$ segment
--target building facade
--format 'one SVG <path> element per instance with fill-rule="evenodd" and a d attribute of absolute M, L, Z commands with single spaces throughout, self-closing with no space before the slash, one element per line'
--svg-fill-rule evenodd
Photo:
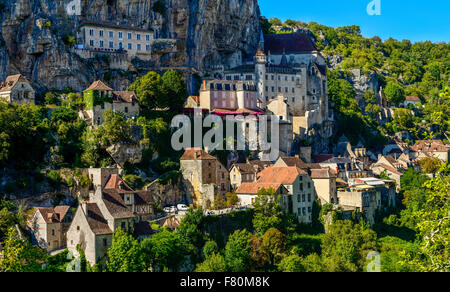
<path fill-rule="evenodd" d="M 138 99 L 135 93 L 130 91 L 115 91 L 111 88 L 101 81 L 96 81 L 83 92 L 83 98 L 86 105 L 83 111 L 79 112 L 80 118 L 81 118 L 88 122 L 89 125 L 96 126 L 101 125 L 104 121 L 104 117 L 103 115 L 106 110 L 111 110 L 122 114 L 126 118 L 137 118 L 139 115 L 139 104 Z"/>
<path fill-rule="evenodd" d="M 59 206 L 55 207 L 38 207 L 34 208 L 33 213 L 26 222 L 27 228 L 30 232 L 32 242 L 40 247 L 45 249 L 49 252 L 60 249 L 66 246 L 66 241 L 67 233 L 73 217 L 73 214 L 69 206 Z"/>
<path fill-rule="evenodd" d="M 151 57 L 152 45 L 154 38 L 153 31 L 142 29 L 132 26 L 104 21 L 84 21 L 80 23 L 80 27 L 78 35 L 78 41 L 83 49 L 101 52 L 103 51 L 121 53 L 126 53 L 130 59 L 134 57 L 137 57 L 145 59 Z"/>
<path fill-rule="evenodd" d="M 226 167 L 215 157 L 211 155 L 204 150 L 199 148 L 186 149 L 180 160 L 180 167 L 185 186 L 194 200 L 195 205 L 200 206 L 207 209 L 211 207 L 214 201 L 217 196 L 224 198 L 226 193 L 230 192 L 230 182 L 229 173 Z"/>
<path fill-rule="evenodd" d="M 35 91 L 26 77 L 20 74 L 16 75 L 12 75 L 7 77 L 5 81 L 0 84 L 0 99 L 4 99 L 6 101 L 10 103 L 14 103 L 23 105 L 24 104 L 35 104 Z"/>

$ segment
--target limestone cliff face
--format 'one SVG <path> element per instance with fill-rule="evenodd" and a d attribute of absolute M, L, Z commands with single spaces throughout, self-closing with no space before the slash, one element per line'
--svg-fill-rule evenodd
<path fill-rule="evenodd" d="M 153 11 L 152 6 L 158 0 L 5 0 L 0 19 L 0 80 L 10 74 L 21 73 L 31 80 L 38 89 L 63 89 L 69 86 L 76 90 L 83 90 L 94 78 L 101 78 L 110 69 L 101 58 L 87 62 L 76 54 L 66 40 L 71 36 L 75 36 L 80 21 L 86 19 L 122 22 L 146 29 L 152 28 L 163 43 L 157 44 L 164 49 L 153 54 L 153 59 L 148 62 L 133 63 L 133 68 L 138 68 L 140 73 L 150 70 L 156 70 L 170 66 L 176 66 L 182 68 L 195 68 L 189 72 L 203 71 L 211 66 L 219 64 L 238 64 L 242 57 L 250 57 L 254 52 L 260 39 L 259 12 L 257 0 L 160 0 L 166 6 L 162 14 Z M 124 87 L 135 78 L 136 74 L 117 74 L 117 78 L 109 73 L 109 77 L 115 81 L 113 86 Z M 166 39 L 176 39 L 176 46 L 171 42 Z"/>

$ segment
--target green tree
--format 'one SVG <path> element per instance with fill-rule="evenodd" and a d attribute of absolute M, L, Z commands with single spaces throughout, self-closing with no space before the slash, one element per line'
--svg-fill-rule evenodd
<path fill-rule="evenodd" d="M 329 226 L 327 233 L 323 236 L 322 247 L 322 255 L 328 270 L 331 271 L 362 271 L 365 263 L 367 254 L 368 252 L 377 250 L 376 237 L 376 233 L 369 229 L 365 229 L 360 225 L 356 225 L 349 220 L 343 221 L 338 220 Z"/>
<path fill-rule="evenodd" d="M 268 256 L 271 265 L 276 265 L 278 261 L 282 258 L 283 253 L 286 251 L 287 243 L 287 239 L 285 235 L 275 228 L 270 228 L 272 229 L 267 230 L 263 236 L 262 243 L 262 247 L 264 251 Z"/>
<path fill-rule="evenodd" d="M 284 257 L 278 265 L 278 269 L 282 272 L 305 272 L 305 268 L 303 266 L 302 262 L 302 258 L 297 255 L 289 255 L 291 256 Z"/>
<path fill-rule="evenodd" d="M 128 234 L 119 227 L 114 232 L 112 238 L 112 244 L 107 253 L 108 257 L 106 264 L 107 271 L 112 272 L 142 272 L 144 269 L 144 260 L 141 249 L 139 244 L 132 236 Z"/>
<path fill-rule="evenodd" d="M 364 99 L 367 104 L 375 104 L 376 102 L 376 95 L 374 91 L 372 90 L 369 90 L 365 91 L 364 95 Z"/>
<path fill-rule="evenodd" d="M 223 256 L 219 253 L 213 253 L 205 259 L 205 261 L 197 265 L 195 272 L 201 272 L 216 273 L 227 272 L 227 268 L 225 260 Z"/>
<path fill-rule="evenodd" d="M 144 76 L 139 78 L 132 84 L 126 89 L 135 92 L 138 97 L 140 102 L 140 106 L 145 109 L 149 109 L 164 108 L 169 107 L 169 104 L 167 98 L 168 93 L 161 77 L 158 73 L 151 71 Z"/>
<path fill-rule="evenodd" d="M 249 266 L 251 254 L 251 249 L 250 245 L 251 235 L 248 231 L 244 229 L 245 230 L 238 230 L 229 236 L 227 243 L 225 247 L 225 259 L 228 271 L 233 272 L 245 272 L 249 270 Z"/>
<path fill-rule="evenodd" d="M 219 249 L 217 243 L 213 240 L 208 240 L 205 244 L 203 248 L 203 254 L 205 258 L 207 258 L 215 253 L 218 253 L 219 251 Z"/>
<path fill-rule="evenodd" d="M 38 272 L 43 271 L 44 267 L 43 266 L 46 262 L 46 251 L 37 247 L 32 245 L 26 241 L 20 240 L 14 227 L 11 227 L 8 231 L 7 238 L 4 243 L 2 254 L 0 258 L 0 272 Z"/>
<path fill-rule="evenodd" d="M 169 70 L 163 74 L 162 79 L 163 84 L 166 89 L 167 93 L 167 98 L 168 106 L 171 111 L 179 110 L 183 108 L 185 102 L 188 96 L 186 84 L 182 76 L 179 72 L 173 70 Z"/>
<path fill-rule="evenodd" d="M 405 101 L 405 91 L 402 85 L 399 84 L 394 82 L 388 82 L 384 91 L 386 98 L 389 102 L 395 105 L 399 105 L 401 103 Z"/>
<path fill-rule="evenodd" d="M 257 196 L 253 205 L 254 207 L 254 213 L 253 224 L 255 231 L 255 233 L 262 236 L 265 232 L 271 228 L 281 229 L 283 220 L 283 215 L 281 210 L 280 199 L 279 194 L 278 196 L 273 188 L 266 189 L 262 188 L 264 189 L 259 190 Z"/>
<path fill-rule="evenodd" d="M 45 101 L 46 104 L 51 105 L 55 105 L 59 104 L 60 101 L 59 98 L 55 93 L 51 92 L 47 92 L 44 97 Z"/>

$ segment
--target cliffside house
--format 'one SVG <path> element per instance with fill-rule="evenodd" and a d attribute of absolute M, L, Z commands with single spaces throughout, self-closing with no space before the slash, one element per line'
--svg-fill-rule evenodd
<path fill-rule="evenodd" d="M 372 226 L 375 222 L 375 218 L 377 211 L 385 210 L 396 206 L 395 186 L 393 181 L 386 180 L 382 180 L 375 178 L 366 178 L 362 179 L 356 179 L 349 184 L 348 186 L 338 189 L 337 194 L 339 205 L 345 212 L 356 212 L 364 215 L 364 216 Z M 351 216 L 347 214 L 346 218 L 351 218 Z"/>
<path fill-rule="evenodd" d="M 26 222 L 27 228 L 31 236 L 31 242 L 45 249 L 49 252 L 60 249 L 66 246 L 67 232 L 72 221 L 73 214 L 69 206 L 57 206 L 55 207 L 34 207 L 32 213 L 28 218 Z"/>
<path fill-rule="evenodd" d="M 123 114 L 125 118 L 136 118 L 139 114 L 139 103 L 135 93 L 127 91 L 115 91 L 100 80 L 99 80 L 92 83 L 83 93 L 84 102 L 86 103 L 85 109 L 79 113 L 80 117 L 86 121 L 92 126 L 97 126 L 102 124 L 104 120 L 103 114 L 106 110 L 110 109 L 116 112 Z"/>
<path fill-rule="evenodd" d="M 397 190 L 399 191 L 401 186 L 401 181 L 402 171 L 406 169 L 405 164 L 403 160 L 399 161 L 391 156 L 386 156 L 380 155 L 379 160 L 371 166 L 371 170 L 372 170 L 374 174 L 379 176 L 383 174 L 387 175 L 391 179 L 395 181 L 397 186 Z"/>
<path fill-rule="evenodd" d="M 185 182 L 186 187 L 190 191 L 195 204 L 204 208 L 209 208 L 212 204 L 217 195 L 218 196 L 224 197 L 226 193 L 230 192 L 230 184 L 229 173 L 226 167 L 215 157 L 211 155 L 205 150 L 198 148 L 193 148 L 189 149 L 186 149 L 180 160 L 180 165 L 182 176 Z"/>
<path fill-rule="evenodd" d="M 448 161 L 449 157 L 450 148 L 450 144 L 444 144 L 442 140 L 418 140 L 414 145 L 410 147 L 410 155 L 412 159 L 417 161 L 420 155 L 423 154 L 427 157 L 435 157 L 439 159 L 444 162 Z"/>
<path fill-rule="evenodd" d="M 245 163 L 234 163 L 230 169 L 230 182 L 233 189 L 237 189 L 242 183 L 247 182 L 255 182 L 257 179 L 257 174 L 264 169 L 273 165 L 273 163 L 269 161 L 252 160 Z"/>
<path fill-rule="evenodd" d="M 121 53 L 126 53 L 130 60 L 134 57 L 138 57 L 142 59 L 148 59 L 151 55 L 152 49 L 152 45 L 154 38 L 154 34 L 152 30 L 143 29 L 133 26 L 115 22 L 101 21 L 92 21 L 83 21 L 80 23 L 78 39 L 81 48 L 96 52 Z"/>
<path fill-rule="evenodd" d="M 10 103 L 27 104 L 35 104 L 35 91 L 26 77 L 20 74 L 15 74 L 17 75 L 12 75 L 7 77 L 5 81 L 0 84 L 0 98 L 6 99 L 5 100 Z"/>
<path fill-rule="evenodd" d="M 270 187 L 282 194 L 280 201 L 281 207 L 285 213 L 294 214 L 301 223 L 312 223 L 312 211 L 313 203 L 316 197 L 313 182 L 306 171 L 295 166 L 283 167 L 271 166 L 261 171 L 256 182 L 252 182 L 242 183 L 240 187 L 236 190 L 236 193 L 240 199 L 242 204 L 246 204 L 253 203 L 257 193 L 260 189 Z M 284 191 L 277 186 L 281 185 L 288 191 Z"/>
<path fill-rule="evenodd" d="M 417 96 L 406 96 L 404 103 L 403 103 L 405 107 L 408 107 L 411 103 L 414 107 L 415 106 L 419 103 L 421 103 L 421 101 L 419 97 Z"/>
<path fill-rule="evenodd" d="M 113 232 L 119 227 L 123 230 L 131 233 L 135 233 L 139 238 L 143 238 L 149 235 L 152 231 L 146 221 L 153 218 L 154 214 L 153 209 L 153 198 L 150 192 L 146 191 L 135 191 L 124 182 L 118 174 L 118 170 L 113 168 L 106 168 L 102 169 L 87 169 L 91 184 L 88 197 L 84 198 L 80 197 L 80 205 L 76 212 L 72 223 L 70 226 L 67 237 L 67 245 L 69 250 L 77 254 L 76 248 L 79 244 L 91 265 L 98 263 L 104 263 L 107 250 L 111 245 Z"/>

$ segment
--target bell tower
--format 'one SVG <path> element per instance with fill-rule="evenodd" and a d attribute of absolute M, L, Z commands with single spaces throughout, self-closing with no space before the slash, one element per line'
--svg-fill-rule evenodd
<path fill-rule="evenodd" d="M 258 92 L 258 96 L 263 102 L 262 101 L 263 110 L 266 106 L 267 100 L 266 101 L 265 92 L 265 79 L 266 73 L 267 57 L 265 53 L 263 51 L 261 47 L 261 43 L 260 45 L 259 43 L 257 51 L 254 57 L 255 69 L 255 76 L 256 84 Z"/>

